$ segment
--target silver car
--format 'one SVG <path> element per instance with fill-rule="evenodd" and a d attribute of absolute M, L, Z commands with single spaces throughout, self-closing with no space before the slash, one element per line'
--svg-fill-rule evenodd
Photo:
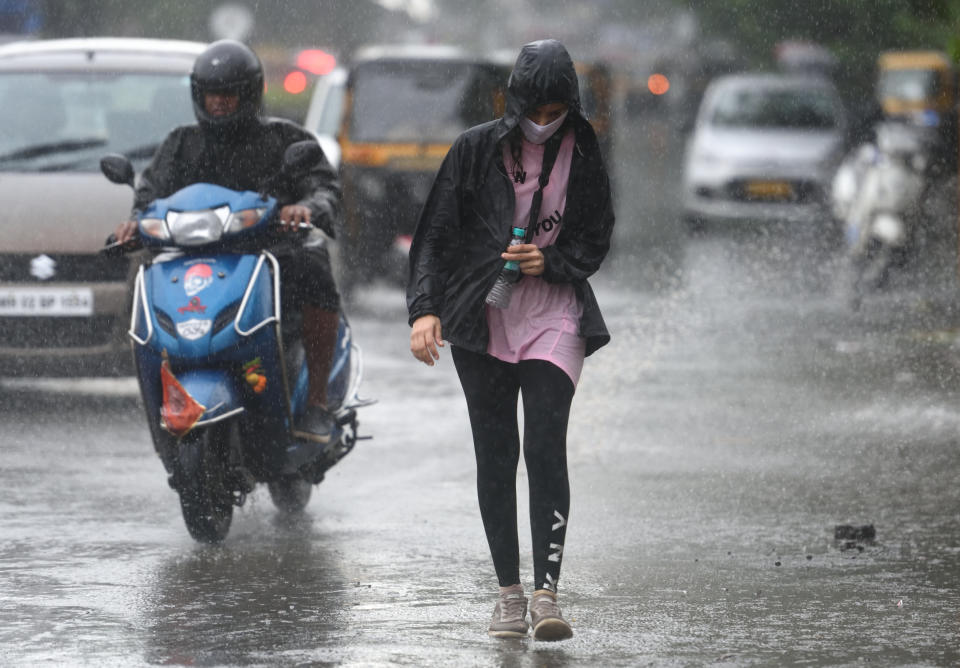
<path fill-rule="evenodd" d="M 844 151 L 847 129 L 846 113 L 836 89 L 828 80 L 814 76 L 775 74 L 741 74 L 720 77 L 712 82 L 705 93 L 686 152 L 683 177 L 683 211 L 686 222 L 695 229 L 707 221 L 743 221 L 830 222 L 829 205 L 830 182 Z"/>
<path fill-rule="evenodd" d="M 111 184 L 99 171 L 99 158 L 108 153 L 123 153 L 141 169 L 171 128 L 194 120 L 188 79 L 194 60 L 206 46 L 199 42 L 114 38 L 92 38 L 14 43 L 0 47 L 0 200 L 0 372 L 4 375 L 116 375 L 130 372 L 130 354 L 126 334 L 129 324 L 127 277 L 130 260 L 104 257 L 98 253 L 110 231 L 130 214 L 131 190 Z"/>

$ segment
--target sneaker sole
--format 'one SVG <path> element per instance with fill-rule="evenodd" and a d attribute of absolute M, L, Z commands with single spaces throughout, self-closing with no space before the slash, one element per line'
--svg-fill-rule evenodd
<path fill-rule="evenodd" d="M 535 640 L 548 641 L 556 641 L 568 639 L 573 636 L 572 628 L 562 619 L 551 618 L 542 620 L 535 625 L 533 635 Z"/>
<path fill-rule="evenodd" d="M 527 636 L 527 632 L 509 631 L 495 631 L 491 630 L 487 632 L 490 637 L 503 639 L 524 638 Z"/>
<path fill-rule="evenodd" d="M 321 436 L 307 432 L 292 430 L 291 435 L 297 439 L 306 440 L 321 444 L 327 444 L 331 442 L 331 435 Z"/>

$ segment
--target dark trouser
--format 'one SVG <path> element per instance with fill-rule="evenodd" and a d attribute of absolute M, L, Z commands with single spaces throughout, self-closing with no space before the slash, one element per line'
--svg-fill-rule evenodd
<path fill-rule="evenodd" d="M 308 404 L 327 407 L 327 382 L 331 371 L 338 332 L 340 300 L 332 270 L 328 251 L 325 246 L 305 246 L 290 242 L 280 242 L 269 248 L 277 259 L 280 268 L 281 316 L 284 345 L 289 348 L 296 339 L 302 340 L 309 374 Z"/>
<path fill-rule="evenodd" d="M 299 312 L 305 306 L 314 306 L 329 311 L 338 311 L 340 304 L 339 296 L 332 270 L 328 250 L 322 246 L 302 246 L 291 243 L 275 245 L 269 249 L 276 257 L 280 266 L 281 276 L 281 298 L 283 311 Z"/>
<path fill-rule="evenodd" d="M 560 368 L 550 362 L 535 360 L 507 363 L 488 355 L 475 353 L 453 346 L 452 355 L 466 397 L 477 463 L 477 485 L 480 510 L 500 587 L 520 583 L 517 520 L 516 479 L 520 448 L 517 406 L 518 394 L 522 394 L 524 421 L 523 453 L 529 482 L 530 510 L 535 588 L 557 591 L 570 498 L 566 458 L 566 433 L 570 408 L 575 389 L 573 382 Z"/>
<path fill-rule="evenodd" d="M 289 347 L 294 340 L 300 339 L 303 334 L 303 317 L 305 308 L 312 307 L 332 313 L 339 313 L 340 305 L 340 298 L 332 271 L 329 253 L 324 246 L 305 246 L 292 242 L 280 242 L 273 245 L 268 249 L 276 258 L 280 267 L 281 281 L 281 306 L 282 328 L 285 346 Z M 334 344 L 329 345 L 331 352 Z"/>

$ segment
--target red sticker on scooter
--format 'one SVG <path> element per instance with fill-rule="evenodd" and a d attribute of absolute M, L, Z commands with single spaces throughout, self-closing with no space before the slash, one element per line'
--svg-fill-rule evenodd
<path fill-rule="evenodd" d="M 199 297 L 194 296 L 190 300 L 188 305 L 183 307 L 178 307 L 178 313 L 183 314 L 188 312 L 205 313 L 206 306 L 202 304 Z"/>
<path fill-rule="evenodd" d="M 190 267 L 186 272 L 184 276 L 184 288 L 187 296 L 191 296 L 195 295 L 210 285 L 213 280 L 212 268 L 206 264 L 197 264 Z"/>

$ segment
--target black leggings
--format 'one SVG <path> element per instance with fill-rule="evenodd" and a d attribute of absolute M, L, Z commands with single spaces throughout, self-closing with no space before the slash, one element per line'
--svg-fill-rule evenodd
<path fill-rule="evenodd" d="M 569 413 L 575 387 L 565 372 L 550 362 L 535 360 L 507 363 L 485 354 L 478 354 L 453 346 L 452 355 L 465 395 L 472 429 L 477 466 L 477 485 L 480 510 L 499 583 L 503 587 L 520 583 L 517 520 L 516 479 L 520 448 L 517 407 L 518 393 L 522 393 L 524 421 L 523 450 L 529 485 L 535 588 L 555 591 L 560 571 L 570 498 L 566 457 L 566 435 Z"/>

